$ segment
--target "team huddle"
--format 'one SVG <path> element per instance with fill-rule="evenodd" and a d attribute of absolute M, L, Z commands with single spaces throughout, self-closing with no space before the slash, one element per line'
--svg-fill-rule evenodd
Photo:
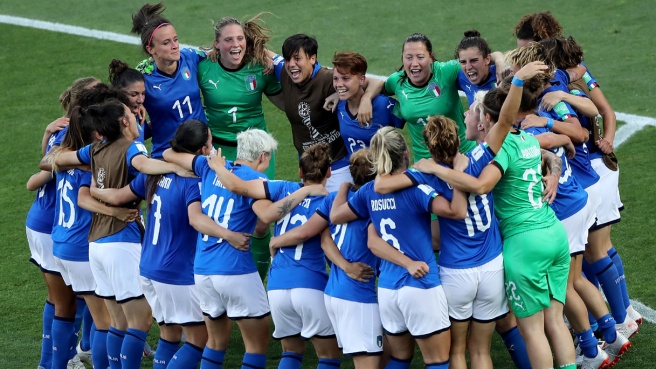
<path fill-rule="evenodd" d="M 180 49 L 176 32 L 160 4 L 147 4 L 132 15 L 133 27 L 148 58 L 133 68 L 121 60 L 111 60 L 108 85 L 93 77 L 79 78 L 59 98 L 66 115 L 48 124 L 43 137 L 41 171 L 30 178 L 26 187 L 37 193 L 25 223 L 32 261 L 41 269 L 49 294 L 43 310 L 43 334 L 40 369 L 83 368 L 82 360 L 96 368 L 140 368 L 153 317 L 161 330 L 152 367 L 222 369 L 234 321 L 240 330 L 245 349 L 241 368 L 266 369 L 270 336 L 282 343 L 279 369 L 301 369 L 307 340 L 313 344 L 320 369 L 340 367 L 343 356 L 352 357 L 355 369 L 408 369 L 417 343 L 427 369 L 467 368 L 466 352 L 472 368 L 493 368 L 490 345 L 495 330 L 501 337 L 516 368 L 610 368 L 629 350 L 642 318 L 629 301 L 622 260 L 610 241 L 611 225 L 620 221 L 619 170 L 613 148 L 616 115 L 584 62 L 581 48 L 549 12 L 525 15 L 515 27 L 518 48 L 505 53 L 493 52 L 477 31 L 466 31 L 451 61 L 437 62 L 429 38 L 418 32 L 407 37 L 402 46 L 402 67 L 383 81 L 366 77 L 367 61 L 359 52 L 335 52 L 330 70 L 318 64 L 316 39 L 301 33 L 286 38 L 280 55 L 266 48 L 271 35 L 258 16 L 245 22 L 226 16 L 215 25 L 213 47 L 207 50 Z M 298 156 L 300 182 L 275 179 L 277 142 L 267 128 L 262 103 L 262 94 L 287 115 Z M 407 126 L 412 150 L 399 130 Z M 464 109 L 459 90 L 468 97 Z"/>

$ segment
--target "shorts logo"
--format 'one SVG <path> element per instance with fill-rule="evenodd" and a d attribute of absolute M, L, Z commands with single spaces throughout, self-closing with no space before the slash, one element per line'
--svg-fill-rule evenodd
<path fill-rule="evenodd" d="M 512 281 L 510 281 L 505 283 L 506 294 L 509 301 L 512 305 L 511 306 L 514 311 L 526 311 L 524 304 L 520 295 L 516 293 L 516 284 Z"/>
<path fill-rule="evenodd" d="M 188 80 L 191 78 L 191 74 L 188 67 L 184 67 L 181 72 L 183 79 Z"/>
<path fill-rule="evenodd" d="M 433 94 L 435 98 L 438 98 L 440 96 L 441 92 L 440 88 L 436 82 L 432 82 L 428 85 L 427 90 L 427 91 Z"/>
<path fill-rule="evenodd" d="M 376 343 L 378 347 L 382 347 L 383 341 L 382 343 L 383 338 L 382 335 L 378 335 L 376 339 Z"/>
<path fill-rule="evenodd" d="M 250 75 L 243 78 L 245 79 L 246 87 L 248 90 L 253 91 L 256 89 L 257 85 L 257 83 L 256 76 L 252 75 Z"/>
<path fill-rule="evenodd" d="M 97 176 L 97 184 L 98 188 L 103 189 L 104 187 L 104 179 L 106 178 L 106 174 L 105 169 L 101 167 L 101 168 L 98 169 Z"/>

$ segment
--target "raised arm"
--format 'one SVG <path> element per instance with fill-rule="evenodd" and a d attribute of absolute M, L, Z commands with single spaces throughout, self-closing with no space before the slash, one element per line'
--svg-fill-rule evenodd
<path fill-rule="evenodd" d="M 213 220 L 202 212 L 201 203 L 196 201 L 187 206 L 189 222 L 192 227 L 202 234 L 224 239 L 234 248 L 241 251 L 247 251 L 249 248 L 251 235 L 247 233 L 235 232 L 229 230 L 219 225 Z"/>
<path fill-rule="evenodd" d="M 344 258 L 334 241 L 330 233 L 330 229 L 326 229 L 322 232 L 321 241 L 321 246 L 327 258 L 336 266 L 346 272 L 349 277 L 358 281 L 366 283 L 375 276 L 374 269 L 370 266 L 364 263 L 358 262 L 350 262 Z"/>
<path fill-rule="evenodd" d="M 300 243 L 304 242 L 310 238 L 319 234 L 328 227 L 328 221 L 318 214 L 314 213 L 307 222 L 286 232 L 280 236 L 272 237 L 269 244 L 270 248 L 277 248 L 296 245 Z"/>
<path fill-rule="evenodd" d="M 424 261 L 414 261 L 381 238 L 378 233 L 373 224 L 369 224 L 368 231 L 368 246 L 374 255 L 400 266 L 408 270 L 408 272 L 416 278 L 420 278 L 426 275 L 429 271 L 429 267 Z"/>
<path fill-rule="evenodd" d="M 273 203 L 269 200 L 259 200 L 253 204 L 253 210 L 264 223 L 271 223 L 280 220 L 303 201 L 307 196 L 313 196 L 326 195 L 327 191 L 323 185 L 312 185 L 302 187 L 291 194 Z"/>
<path fill-rule="evenodd" d="M 352 185 L 352 184 L 348 182 L 344 182 L 340 187 L 335 197 L 331 210 L 330 217 L 330 221 L 334 224 L 342 224 L 357 219 L 358 216 L 351 209 L 348 205 L 347 200 L 347 196 L 348 192 Z"/>
<path fill-rule="evenodd" d="M 398 173 L 396 174 L 391 174 L 377 175 L 374 182 L 374 192 L 381 194 L 387 194 L 407 188 L 413 186 L 412 180 L 404 173 Z"/>
<path fill-rule="evenodd" d="M 208 158 L 208 164 L 211 169 L 215 171 L 217 176 L 223 185 L 230 191 L 236 194 L 247 197 L 257 199 L 266 199 L 267 194 L 265 188 L 263 180 L 255 180 L 245 181 L 235 175 L 225 167 L 225 160 L 221 155 L 221 149 L 219 148 L 216 154 L 211 154 Z"/>
<path fill-rule="evenodd" d="M 26 186 L 28 191 L 35 191 L 44 185 L 49 182 L 54 178 L 52 172 L 43 170 L 33 175 L 28 179 Z"/>

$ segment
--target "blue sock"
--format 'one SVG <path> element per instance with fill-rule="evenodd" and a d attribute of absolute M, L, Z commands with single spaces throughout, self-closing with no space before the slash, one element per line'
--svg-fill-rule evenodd
<path fill-rule="evenodd" d="M 173 356 L 171 360 L 168 365 L 167 369 L 177 369 L 196 368 L 201 360 L 203 352 L 203 349 L 188 342 L 185 342 L 182 346 Z"/>
<path fill-rule="evenodd" d="M 53 354 L 52 359 L 52 368 L 65 368 L 70 358 L 70 350 L 74 335 L 74 318 L 66 318 L 54 316 L 52 324 L 52 350 Z"/>
<path fill-rule="evenodd" d="M 125 332 L 117 329 L 117 328 L 110 326 L 107 336 L 106 346 L 109 364 L 111 369 L 121 369 L 121 364 L 120 357 L 121 349 L 125 336 Z"/>
<path fill-rule="evenodd" d="M 72 340 L 71 348 L 69 354 L 69 360 L 73 358 L 77 354 L 76 348 L 78 341 L 79 337 L 79 333 L 82 325 L 84 313 L 84 309 L 86 308 L 86 302 L 81 298 L 76 298 L 76 311 L 74 325 L 74 336 Z"/>
<path fill-rule="evenodd" d="M 605 257 L 589 265 L 599 281 L 610 306 L 613 318 L 619 323 L 623 323 L 626 316 L 626 308 L 622 296 L 621 289 L 619 285 L 619 276 L 617 270 L 610 257 Z"/>
<path fill-rule="evenodd" d="M 615 248 L 611 246 L 611 248 L 608 252 L 608 254 L 616 268 L 620 279 L 620 285 L 625 308 L 629 307 L 631 303 L 629 298 L 627 286 L 626 284 L 625 273 L 622 260 L 619 254 Z"/>
<path fill-rule="evenodd" d="M 302 364 L 303 355 L 298 354 L 291 352 L 283 352 L 281 360 L 279 363 L 278 369 L 300 369 Z"/>
<path fill-rule="evenodd" d="M 91 334 L 93 330 L 92 328 L 93 320 L 88 308 L 84 303 L 83 317 L 82 326 L 82 337 L 80 343 L 80 348 L 84 351 L 90 350 L 91 346 Z M 80 307 L 78 303 L 78 310 Z"/>
<path fill-rule="evenodd" d="M 55 309 L 54 305 L 50 302 L 46 301 L 44 305 L 43 314 L 42 338 L 41 355 L 39 366 L 43 367 L 47 369 L 51 368 L 52 364 L 52 338 L 51 334 L 52 328 L 52 324 L 54 316 Z"/>
<path fill-rule="evenodd" d="M 447 360 L 447 361 L 439 363 L 434 363 L 426 364 L 426 368 L 429 369 L 448 369 L 449 367 L 449 360 Z"/>
<path fill-rule="evenodd" d="M 519 331 L 517 327 L 513 327 L 513 328 L 501 334 L 502 340 L 515 365 L 519 369 L 531 369 L 530 362 L 528 356 L 525 342 Z"/>
<path fill-rule="evenodd" d="M 90 347 L 91 346 L 93 345 L 93 340 L 96 332 L 96 328 L 95 323 L 92 322 L 91 327 L 89 338 Z"/>
<path fill-rule="evenodd" d="M 588 330 L 575 335 L 578 337 L 580 347 L 582 351 L 583 355 L 589 358 L 594 358 L 598 353 L 597 345 L 598 341 L 594 336 L 591 329 Z"/>
<path fill-rule="evenodd" d="M 615 326 L 616 322 L 609 313 L 597 320 L 597 322 L 599 329 L 603 335 L 605 341 L 610 343 L 615 341 L 617 337 L 617 332 Z"/>
<path fill-rule="evenodd" d="M 225 350 L 220 351 L 211 349 L 209 347 L 205 347 L 204 352 L 203 350 L 200 369 L 222 369 L 224 359 L 226 352 Z"/>
<path fill-rule="evenodd" d="M 589 263 L 587 262 L 585 258 L 583 258 L 582 263 L 582 269 L 584 277 L 590 281 L 593 286 L 598 289 L 599 287 L 599 282 Z"/>
<path fill-rule="evenodd" d="M 122 369 L 138 369 L 140 368 L 144 350 L 145 343 L 148 333 L 134 328 L 128 328 L 120 352 L 121 358 L 120 362 L 121 362 Z"/>
<path fill-rule="evenodd" d="M 388 363 L 385 368 L 386 369 L 408 369 L 410 366 L 412 359 L 406 360 L 397 359 L 397 358 L 390 356 L 390 359 Z"/>
<path fill-rule="evenodd" d="M 266 355 L 262 354 L 245 353 L 243 357 L 242 364 L 242 369 L 264 369 L 266 366 Z"/>
<path fill-rule="evenodd" d="M 94 326 L 93 338 L 91 347 L 93 367 L 96 368 L 107 368 L 110 366 L 108 358 L 107 349 L 107 342 L 108 330 L 96 330 Z"/>
<path fill-rule="evenodd" d="M 160 338 L 157 346 L 155 356 L 153 362 L 153 369 L 166 369 L 168 365 L 174 354 L 178 351 L 180 342 L 171 342 Z"/>
<path fill-rule="evenodd" d="M 332 369 L 339 368 L 341 364 L 341 359 L 319 359 L 318 362 L 317 369 Z"/>

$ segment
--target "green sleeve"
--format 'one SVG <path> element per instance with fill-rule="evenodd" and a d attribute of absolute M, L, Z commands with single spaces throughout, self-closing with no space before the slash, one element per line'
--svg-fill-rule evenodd
<path fill-rule="evenodd" d="M 447 62 L 434 62 L 439 65 L 440 70 L 441 68 L 441 74 L 443 78 L 451 83 L 457 81 L 458 75 L 461 69 L 460 64 L 458 60 L 451 60 Z"/>
<path fill-rule="evenodd" d="M 501 168 L 503 171 L 504 174 L 508 168 L 510 164 L 512 159 L 508 149 L 509 148 L 506 142 L 504 142 L 501 148 L 494 158 L 493 161 L 497 163 Z"/>
<path fill-rule="evenodd" d="M 276 76 L 273 72 L 268 75 L 263 75 L 263 78 L 265 85 L 264 91 L 263 91 L 265 95 L 270 96 L 278 94 L 281 90 L 281 85 Z"/>
<path fill-rule="evenodd" d="M 398 71 L 389 76 L 385 82 L 384 86 L 383 93 L 389 96 L 395 95 L 396 93 L 396 89 L 399 85 L 399 83 L 400 79 L 403 74 L 403 71 Z"/>

